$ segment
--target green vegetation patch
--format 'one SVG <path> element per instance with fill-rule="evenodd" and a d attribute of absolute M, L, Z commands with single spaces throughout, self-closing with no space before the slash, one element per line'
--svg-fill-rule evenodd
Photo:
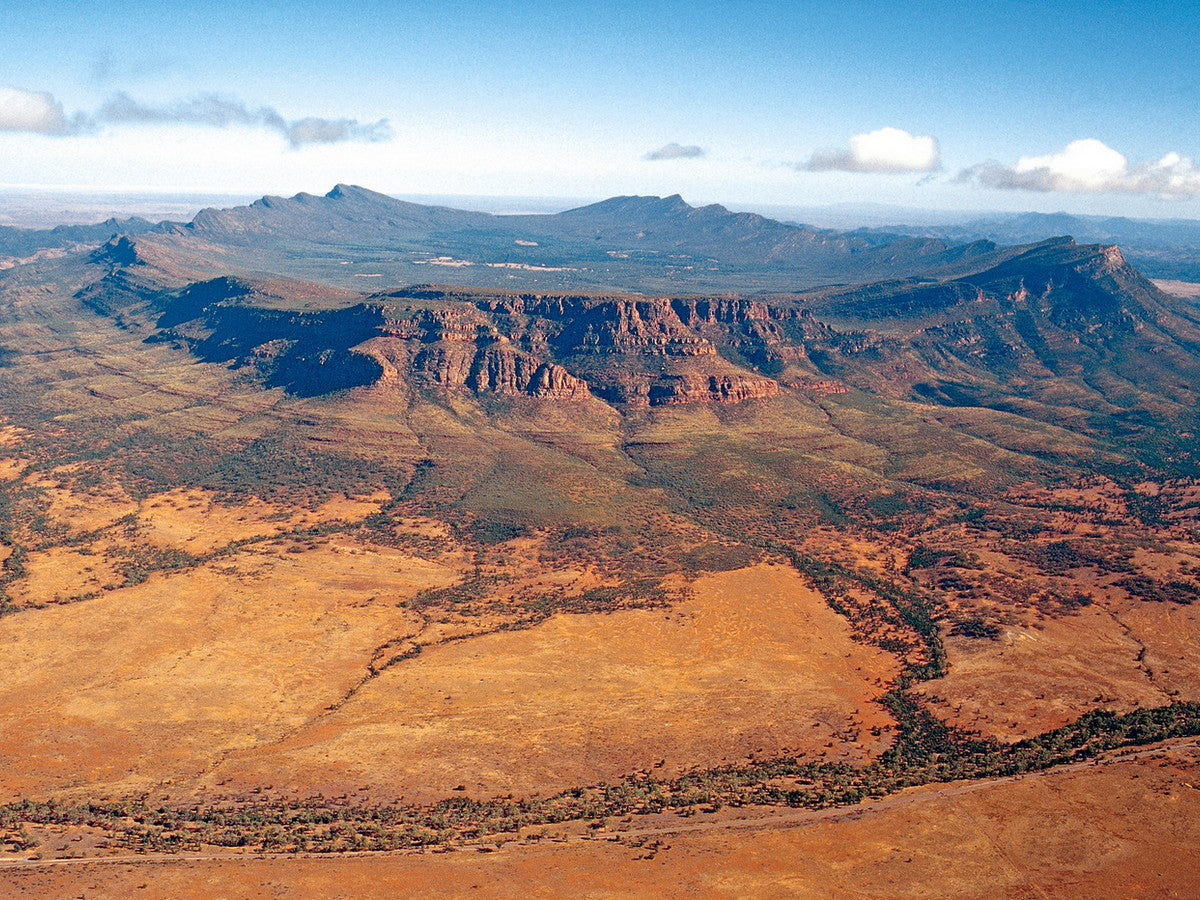
<path fill-rule="evenodd" d="M 1153 602 L 1171 602 L 1183 605 L 1191 604 L 1200 598 L 1200 587 L 1193 583 L 1178 581 L 1162 582 L 1143 575 L 1137 575 L 1117 581 L 1117 585 L 1123 588 L 1134 598 Z"/>

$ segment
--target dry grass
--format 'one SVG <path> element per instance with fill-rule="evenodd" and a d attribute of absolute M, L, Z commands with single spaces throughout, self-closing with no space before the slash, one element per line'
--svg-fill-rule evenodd
<path fill-rule="evenodd" d="M 241 791 L 268 783 L 283 791 L 340 793 L 370 784 L 372 793 L 416 799 L 446 796 L 462 785 L 470 795 L 542 794 L 662 765 L 669 772 L 785 750 L 856 759 L 887 741 L 888 715 L 872 702 L 898 668 L 888 654 L 850 641 L 848 627 L 792 569 L 758 566 L 698 579 L 694 599 L 669 610 L 633 610 L 597 616 L 559 615 L 529 630 L 493 634 L 430 649 L 383 672 L 338 711 L 269 748 L 235 753 L 211 774 L 209 784 L 227 782 L 226 791 Z"/>
<path fill-rule="evenodd" d="M 1200 283 L 1191 282 L 1176 280 L 1169 280 L 1152 280 L 1158 288 L 1166 293 L 1185 298 L 1200 297 Z"/>
<path fill-rule="evenodd" d="M 1063 617 L 1042 620 L 1031 626 L 1005 626 L 998 641 L 953 637 L 947 639 L 950 669 L 946 677 L 921 685 L 921 692 L 933 700 L 932 709 L 949 722 L 1003 740 L 1016 740 L 1062 726 L 1097 706 L 1125 712 L 1139 706 L 1162 706 L 1182 691 L 1181 699 L 1191 699 L 1200 692 L 1200 620 L 1186 607 L 1167 608 L 1175 605 L 1134 603 L 1110 611 L 1106 602 Z M 1159 660 L 1170 659 L 1171 679 L 1165 679 Z"/>
<path fill-rule="evenodd" d="M 45 516 L 53 524 L 67 529 L 69 533 L 76 534 L 101 530 L 111 527 L 124 517 L 138 512 L 138 504 L 119 485 L 108 482 L 91 490 L 73 490 L 63 483 L 68 473 L 60 473 L 60 478 L 43 477 L 30 480 L 30 484 L 40 489 L 46 503 Z"/>
<path fill-rule="evenodd" d="M 137 535 L 157 545 L 174 548 L 194 554 L 206 553 L 236 541 L 279 534 L 334 521 L 358 521 L 377 511 L 389 495 L 382 493 L 356 498 L 337 497 L 312 510 L 297 509 L 252 498 L 242 498 L 236 506 L 218 502 L 211 491 L 181 489 L 153 496 L 139 506 L 137 521 Z"/>
<path fill-rule="evenodd" d="M 321 717 L 364 677 L 378 645 L 420 630 L 419 618 L 396 605 L 424 588 L 448 585 L 460 576 L 456 565 L 427 561 L 390 548 L 327 540 L 297 555 L 276 547 L 247 550 L 185 573 L 152 576 L 142 584 L 109 592 L 85 603 L 34 610 L 0 619 L 0 664 L 7 674 L 0 691 L 0 796 L 7 798 L 73 791 L 88 796 L 126 794 L 205 771 L 230 752 L 273 742 Z"/>
<path fill-rule="evenodd" d="M 27 461 L 17 458 L 8 458 L 4 459 L 0 459 L 0 482 L 14 480 L 18 478 L 27 465 Z"/>
<path fill-rule="evenodd" d="M 27 575 L 9 590 L 14 602 L 17 606 L 65 602 L 95 593 L 123 581 L 113 560 L 106 555 L 60 547 L 29 553 L 24 562 Z"/>

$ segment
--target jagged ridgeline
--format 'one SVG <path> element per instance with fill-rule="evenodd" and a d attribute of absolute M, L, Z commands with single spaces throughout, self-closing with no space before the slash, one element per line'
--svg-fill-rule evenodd
<path fill-rule="evenodd" d="M 779 222 L 751 213 L 736 213 L 717 205 L 692 207 L 679 197 L 621 197 L 552 215 L 496 215 L 409 203 L 358 187 L 340 185 L 324 196 L 266 197 L 244 208 L 203 210 L 188 224 L 163 223 L 138 243 L 169 249 L 174 257 L 208 269 L 217 248 L 225 269 L 272 272 L 361 290 L 370 278 L 392 285 L 447 281 L 464 285 L 604 291 L 677 292 L 747 290 L 792 290 L 821 284 L 956 271 L 997 250 L 988 240 L 956 245 L 941 240 L 893 235 L 856 235 Z"/>

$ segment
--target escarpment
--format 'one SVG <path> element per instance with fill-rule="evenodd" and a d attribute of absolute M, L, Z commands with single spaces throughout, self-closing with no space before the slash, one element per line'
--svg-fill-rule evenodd
<path fill-rule="evenodd" d="M 135 244 L 112 243 L 93 262 L 104 269 L 95 289 L 79 293 L 80 300 L 98 312 L 154 330 L 154 339 L 178 342 L 204 360 L 253 369 L 267 384 L 309 396 L 370 387 L 395 391 L 460 392 L 476 396 L 566 402 L 600 400 L 614 405 L 739 404 L 791 392 L 808 398 L 859 390 L 899 399 L 982 405 L 1020 388 L 1035 402 L 1053 399 L 1055 387 L 1044 379 L 1080 376 L 1102 362 L 1133 383 L 1171 384 L 1171 397 L 1190 403 L 1191 389 L 1172 373 L 1186 366 L 1200 333 L 1195 314 L 1164 296 L 1111 247 L 1079 246 L 1065 239 L 1008 250 L 977 271 L 955 278 L 911 278 L 857 285 L 835 285 L 798 294 L 691 296 L 525 291 L 430 285 L 366 295 L 299 282 L 226 276 L 153 293 L 154 263 Z"/>
<path fill-rule="evenodd" d="M 375 297 L 343 308 L 308 312 L 275 308 L 277 298 L 249 280 L 223 278 L 190 286 L 158 304 L 158 339 L 179 342 L 205 360 L 256 369 L 270 384 L 297 388 L 306 395 L 380 384 L 422 390 L 463 390 L 480 396 L 576 401 L 594 397 L 625 404 L 735 403 L 777 395 L 781 387 L 774 379 L 748 371 L 721 355 L 717 342 L 729 343 L 728 328 L 747 324 L 754 335 L 772 317 L 765 304 L 680 304 L 669 298 L 580 295 L 547 296 L 494 294 L 422 288 Z M 700 333 L 693 324 L 711 329 L 712 337 Z"/>

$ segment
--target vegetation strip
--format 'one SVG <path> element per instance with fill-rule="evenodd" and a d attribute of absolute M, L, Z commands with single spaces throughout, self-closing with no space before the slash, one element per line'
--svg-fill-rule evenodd
<path fill-rule="evenodd" d="M 664 780 L 643 772 L 610 784 L 572 789 L 547 798 L 476 800 L 458 797 L 427 806 L 396 804 L 360 805 L 321 798 L 287 801 L 230 801 L 195 807 L 154 805 L 143 800 L 74 802 L 24 800 L 0 806 L 0 827 L 5 831 L 4 842 L 21 851 L 36 847 L 29 826 L 88 826 L 110 833 L 116 846 L 140 852 L 195 852 L 206 846 L 241 847 L 275 852 L 314 853 L 448 846 L 528 827 L 591 819 L 596 826 L 606 817 L 673 812 L 684 816 L 727 806 L 774 805 L 813 809 L 847 806 L 918 785 L 1019 775 L 1092 759 L 1105 752 L 1200 734 L 1200 703 L 1182 703 L 1120 715 L 1105 711 L 1091 712 L 1070 725 L 1009 746 L 956 733 L 894 691 L 890 700 L 903 726 L 901 739 L 875 762 L 865 766 L 812 762 L 786 757 L 690 773 Z"/>

